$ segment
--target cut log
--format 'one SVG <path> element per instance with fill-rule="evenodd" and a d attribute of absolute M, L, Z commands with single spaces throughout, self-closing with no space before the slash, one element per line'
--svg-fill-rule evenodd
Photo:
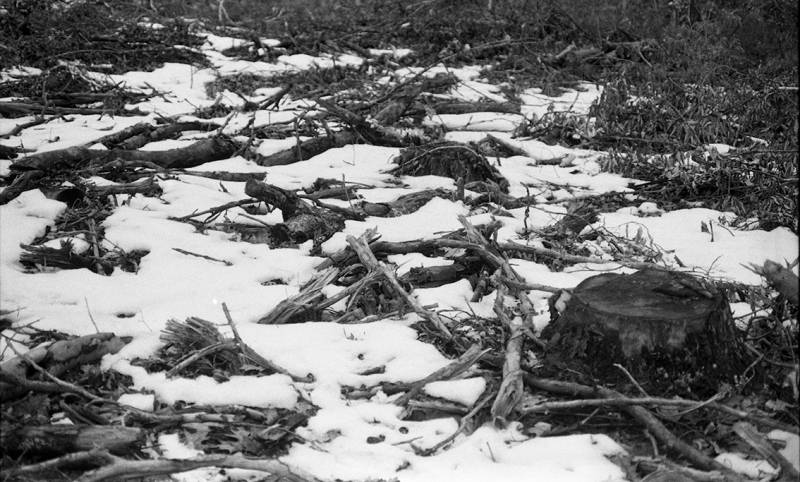
<path fill-rule="evenodd" d="M 548 358 L 554 363 L 577 364 L 572 368 L 600 379 L 617 379 L 621 373 L 616 364 L 626 367 L 643 386 L 690 392 L 714 390 L 719 382 L 732 382 L 741 372 L 743 361 L 740 346 L 728 303 L 724 295 L 691 275 L 661 270 L 642 270 L 630 275 L 603 274 L 586 279 L 575 288 L 555 321 L 543 334 L 550 339 Z"/>

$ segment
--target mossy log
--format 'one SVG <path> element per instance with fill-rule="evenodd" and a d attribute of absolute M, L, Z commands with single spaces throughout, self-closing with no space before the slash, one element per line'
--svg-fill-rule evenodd
<path fill-rule="evenodd" d="M 568 364 L 576 363 L 572 368 L 600 379 L 616 379 L 621 372 L 614 364 L 623 365 L 645 386 L 694 391 L 702 387 L 713 390 L 720 381 L 732 382 L 741 372 L 742 364 L 740 344 L 726 297 L 710 285 L 688 274 L 648 268 L 629 275 L 607 273 L 589 278 L 578 285 L 568 297 L 554 304 L 562 306 L 561 312 L 544 334 L 550 340 L 549 359 Z"/>

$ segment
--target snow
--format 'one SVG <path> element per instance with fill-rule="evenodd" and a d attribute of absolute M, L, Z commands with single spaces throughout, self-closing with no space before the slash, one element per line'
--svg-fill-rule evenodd
<path fill-rule="evenodd" d="M 117 400 L 118 404 L 129 406 L 144 411 L 152 412 L 154 410 L 155 396 L 151 394 L 131 393 L 127 393 L 120 396 Z"/>
<path fill-rule="evenodd" d="M 509 132 L 514 130 L 524 121 L 524 117 L 518 114 L 512 114 L 485 112 L 476 112 L 478 113 L 458 114 L 439 114 L 427 117 L 423 122 L 426 126 L 435 126 L 440 125 L 449 130 L 486 131 L 490 131 Z"/>
<path fill-rule="evenodd" d="M 778 470 L 770 465 L 766 460 L 756 459 L 748 459 L 745 455 L 738 453 L 723 453 L 714 458 L 715 460 L 725 466 L 737 472 L 753 479 L 760 479 L 771 476 L 777 475 Z"/>
<path fill-rule="evenodd" d="M 767 438 L 772 441 L 782 442 L 785 446 L 778 451 L 794 466 L 795 470 L 800 471 L 800 436 L 780 430 L 773 430 L 767 434 Z"/>
<path fill-rule="evenodd" d="M 733 214 L 702 208 L 694 208 L 668 212 L 656 217 L 642 217 L 631 214 L 624 209 L 617 212 L 603 214 L 596 226 L 601 226 L 613 233 L 626 238 L 633 238 L 640 227 L 664 250 L 676 256 L 686 265 L 695 267 L 715 277 L 757 285 L 761 277 L 746 268 L 751 262 L 761 266 L 768 259 L 779 262 L 795 260 L 798 250 L 798 237 L 788 229 L 780 227 L 768 232 L 763 230 L 743 231 L 730 228 L 724 220 L 732 220 Z M 701 223 L 713 225 L 713 234 L 702 230 Z"/>
<path fill-rule="evenodd" d="M 477 401 L 486 388 L 486 382 L 484 378 L 480 377 L 466 379 L 449 381 L 439 381 L 430 383 L 425 386 L 423 390 L 428 395 L 453 401 L 469 407 L 473 406 Z"/>
<path fill-rule="evenodd" d="M 461 203 L 456 203 L 436 197 L 414 212 L 406 215 L 391 218 L 369 217 L 364 221 L 346 221 L 344 230 L 337 233 L 323 244 L 323 252 L 332 253 L 347 246 L 346 236 L 350 235 L 356 237 L 369 229 L 376 228 L 381 235 L 382 240 L 395 242 L 410 241 L 420 239 L 432 239 L 443 233 L 461 228 L 457 216 L 461 214 L 467 214 L 467 208 Z M 430 219 L 438 219 L 434 225 L 430 223 Z"/>
<path fill-rule="evenodd" d="M 457 420 L 447 417 L 424 421 L 402 420 L 402 409 L 381 391 L 367 400 L 348 400 L 342 396 L 342 387 L 377 387 L 384 382 L 416 382 L 451 362 L 410 328 L 417 315 L 365 324 L 343 325 L 323 321 L 271 326 L 254 323 L 311 278 L 322 258 L 310 256 L 310 243 L 295 249 L 245 243 L 228 234 L 215 230 L 197 231 L 193 226 L 170 219 L 246 198 L 243 182 L 227 182 L 183 174 L 156 179 L 164 194 L 158 198 L 119 196 L 116 210 L 102 222 L 107 248 L 126 252 L 145 250 L 136 274 L 117 270 L 109 277 L 84 270 L 25 271 L 19 263 L 20 245 L 43 235 L 67 206 L 33 189 L 0 207 L 0 302 L 4 310 L 16 310 L 13 322 L 80 335 L 101 330 L 134 337 L 118 354 L 105 356 L 101 367 L 132 376 L 135 392 L 122 395 L 118 402 L 145 410 L 179 401 L 199 404 L 291 408 L 305 398 L 320 408 L 296 433 L 308 443 L 294 443 L 283 461 L 327 480 L 498 480 L 509 481 L 552 480 L 582 482 L 626 480 L 624 472 L 607 458 L 625 450 L 605 435 L 591 434 L 530 438 L 513 425 L 501 431 L 486 424 L 470 434 L 457 436 L 451 446 L 425 458 L 413 449 L 432 447 L 458 430 Z M 431 116 L 426 122 L 448 128 L 447 140 L 476 141 L 490 133 L 522 149 L 525 155 L 490 160 L 510 182 L 511 196 L 536 195 L 531 207 L 510 210 L 511 217 L 471 212 L 464 203 L 434 197 L 416 212 L 393 218 L 368 217 L 365 221 L 347 221 L 344 229 L 321 246 L 327 255 L 345 247 L 347 238 L 375 228 L 385 242 L 431 239 L 462 227 L 455 217 L 465 215 L 474 223 L 501 220 L 498 241 L 529 242 L 518 238 L 523 228 L 545 228 L 562 218 L 567 208 L 544 201 L 610 192 L 629 192 L 632 179 L 599 171 L 600 152 L 549 145 L 535 139 L 513 138 L 511 132 L 524 122 L 556 111 L 585 116 L 602 89 L 586 83 L 553 98 L 531 88 L 522 94 L 522 114 L 481 113 Z M 242 99 L 227 91 L 217 99 L 208 96 L 204 85 L 225 73 L 249 72 L 267 77 L 282 72 L 364 63 L 358 56 L 284 55 L 274 63 L 228 59 L 219 50 L 249 44 L 245 40 L 208 34 L 202 50 L 214 66 L 205 70 L 171 62 L 152 72 L 131 72 L 121 75 L 93 74 L 147 93 L 154 89 L 164 94 L 126 107 L 149 113 L 135 116 L 69 115 L 30 128 L 0 143 L 39 152 L 87 144 L 139 122 L 155 123 L 158 116 L 188 115 L 219 100 L 227 105 L 241 105 Z M 758 286 L 763 281 L 742 265 L 795 259 L 799 239 L 787 229 L 743 231 L 730 227 L 731 214 L 700 208 L 666 212 L 654 202 L 603 214 L 593 227 L 630 239 L 642 234 L 669 258 L 716 277 Z M 301 378 L 312 374 L 313 382 L 295 382 L 287 375 L 233 376 L 228 380 L 171 378 L 130 363 L 135 359 L 151 356 L 163 345 L 158 336 L 168 320 L 194 316 L 211 321 L 230 336 L 220 305 L 225 301 L 244 341 L 260 354 Z M 205 164 L 194 171 L 262 172 L 267 182 L 286 189 L 302 189 L 320 177 L 375 186 L 357 191 L 360 198 L 373 202 L 389 202 L 404 194 L 437 187 L 455 189 L 454 179 L 437 176 L 401 177 L 398 185 L 388 173 L 400 149 L 353 143 L 290 165 L 265 167 L 239 156 Z M 422 305 L 436 303 L 446 316 L 492 316 L 494 295 L 474 304 L 470 282 L 463 280 L 437 287 L 415 289 L 414 294 Z M 614 265 L 577 265 L 559 272 L 530 260 L 510 259 L 510 264 L 528 282 L 567 289 L 602 270 L 631 271 Z M 438 66 L 424 72 L 425 77 L 450 72 L 460 81 L 446 96 L 456 99 L 505 101 L 498 88 L 480 79 L 484 65 L 454 69 Z M 300 99 L 283 101 L 278 109 L 233 114 L 225 130 L 232 133 L 253 120 L 254 127 L 292 121 L 314 103 Z M 483 377 L 428 383 L 424 393 L 472 407 L 487 387 Z M 419 266 L 445 266 L 454 261 L 413 253 L 388 257 L 402 275 Z M 188 458 L 201 454 L 174 434 L 161 434 L 157 443 L 165 457 Z M 741 472 L 758 476 L 772 473 L 764 462 L 724 453 L 717 459 Z M 242 208 L 233 208 L 215 221 L 282 223 L 281 211 L 247 216 Z M 546 291 L 530 291 L 537 331 L 549 321 Z M 264 157 L 295 145 L 297 138 L 256 140 L 258 154 Z M 199 133 L 186 133 L 183 138 L 149 143 L 144 150 L 164 150 L 188 145 Z M 769 437 L 786 442 L 785 454 L 797 454 L 797 436 L 775 431 Z M 84 234 L 49 240 L 53 248 L 70 238 L 76 251 L 89 249 Z M 213 472 L 200 470 L 182 475 L 184 480 L 215 480 Z M 0 119 L 0 132 L 6 132 L 29 118 Z M 370 53 L 400 58 L 412 53 L 402 48 Z M 422 72 L 419 67 L 397 69 L 399 80 Z M 0 80 L 35 72 L 19 69 L 1 72 Z M 267 87 L 252 97 L 262 100 L 276 91 Z M 749 314 L 750 306 L 735 306 L 736 314 Z M 727 146 L 712 145 L 708 148 L 724 154 Z M 7 174 L 9 162 L 0 163 L 0 174 Z M 91 178 L 98 185 L 112 183 L 102 178 Z M 701 231 L 701 222 L 712 227 L 712 232 Z M 176 249 L 216 259 L 192 256 Z M 543 164 L 558 158 L 560 165 Z"/>
<path fill-rule="evenodd" d="M 81 115 L 64 116 L 48 122 L 25 129 L 20 135 L 8 138 L 0 139 L 0 144 L 11 147 L 18 147 L 39 152 L 44 152 L 76 146 L 92 144 L 96 140 L 107 135 L 115 133 L 140 122 L 154 123 L 154 117 L 141 117 L 94 115 Z M 13 119 L 15 125 L 21 123 L 19 119 Z"/>
<path fill-rule="evenodd" d="M 602 95 L 602 88 L 594 84 L 584 83 L 577 86 L 577 89 L 567 89 L 560 95 L 556 97 L 551 97 L 543 94 L 542 90 L 538 88 L 527 89 L 520 97 L 521 101 L 523 102 L 522 113 L 526 115 L 533 114 L 539 119 L 549 112 L 564 112 L 585 115 L 589 113 L 589 107 Z"/>

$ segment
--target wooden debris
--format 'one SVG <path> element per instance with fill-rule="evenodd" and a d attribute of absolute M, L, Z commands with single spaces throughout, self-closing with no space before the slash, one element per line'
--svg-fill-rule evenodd
<path fill-rule="evenodd" d="M 18 261 L 25 266 L 34 267 L 45 269 L 47 268 L 64 269 L 88 269 L 99 274 L 108 275 L 112 273 L 114 268 L 113 264 L 96 256 L 90 256 L 73 252 L 72 242 L 64 241 L 59 249 L 41 245 L 33 245 L 19 244 L 23 250 Z"/>
<path fill-rule="evenodd" d="M 30 452 L 35 453 L 40 456 L 53 456 L 78 451 L 90 450 L 97 447 L 102 447 L 112 453 L 121 454 L 130 454 L 137 446 L 144 444 L 145 432 L 142 428 L 133 427 L 92 425 L 51 425 L 15 426 L 11 423 L 4 423 L 0 433 L 0 446 L 4 453 L 12 456 Z"/>
<path fill-rule="evenodd" d="M 672 433 L 654 414 L 644 407 L 633 405 L 624 405 L 620 408 L 646 427 L 651 434 L 668 448 L 677 451 L 698 468 L 705 470 L 716 470 L 724 473 L 735 481 L 743 481 L 741 477 L 719 462 L 709 457 L 693 446 L 683 441 Z M 563 395 L 591 398 L 599 396 L 607 398 L 618 398 L 622 396 L 619 392 L 599 386 L 587 386 L 576 383 L 538 378 L 525 373 L 524 378 L 524 383 L 533 388 Z"/>
<path fill-rule="evenodd" d="M 733 424 L 733 431 L 746 442 L 773 467 L 780 470 L 780 476 L 779 481 L 795 481 L 800 479 L 800 474 L 793 464 L 789 461 L 779 452 L 750 424 L 746 422 L 741 421 Z"/>
<path fill-rule="evenodd" d="M 492 418 L 495 426 L 502 428 L 508 424 L 509 417 L 521 400 L 524 392 L 520 360 L 524 336 L 522 321 L 517 318 L 511 318 L 506 312 L 504 301 L 506 290 L 505 284 L 498 284 L 494 312 L 508 330 L 505 358 L 503 366 L 503 378 L 496 397 L 491 409 Z"/>
<path fill-rule="evenodd" d="M 316 477 L 300 469 L 288 466 L 284 463 L 276 459 L 261 459 L 249 458 L 242 455 L 226 455 L 222 456 L 208 456 L 200 458 L 179 460 L 173 459 L 138 460 L 133 461 L 111 456 L 104 457 L 110 462 L 102 467 L 83 474 L 76 482 L 90 482 L 113 481 L 134 478 L 145 478 L 185 472 L 196 469 L 212 467 L 225 468 L 235 468 L 265 472 L 276 476 L 281 480 L 285 480 L 293 482 L 320 482 Z"/>
<path fill-rule="evenodd" d="M 329 209 L 311 206 L 301 199 L 297 194 L 259 181 L 250 180 L 246 183 L 245 191 L 247 195 L 273 206 L 281 210 L 284 222 L 291 238 L 294 242 L 301 243 L 312 239 L 316 248 L 344 227 L 344 218 L 339 214 L 334 212 Z"/>
<path fill-rule="evenodd" d="M 41 115 L 45 114 L 60 115 L 72 114 L 95 115 L 99 114 L 102 115 L 112 113 L 116 115 L 145 115 L 147 114 L 137 109 L 129 109 L 121 108 L 110 110 L 106 108 L 66 107 L 61 107 L 41 104 L 33 102 L 4 101 L 0 103 L 0 114 L 4 117 L 17 117 L 27 115 Z"/>
<path fill-rule="evenodd" d="M 237 148 L 236 144 L 228 138 L 223 136 L 219 136 L 208 139 L 200 140 L 186 147 L 157 151 L 127 150 L 123 149 L 95 150 L 84 147 L 72 147 L 35 154 L 15 161 L 10 167 L 15 172 L 36 170 L 48 172 L 59 171 L 67 169 L 78 169 L 86 167 L 90 164 L 99 165 L 118 160 L 147 162 L 163 168 L 184 168 L 198 166 L 209 162 L 227 158 L 232 156 Z"/>
<path fill-rule="evenodd" d="M 446 366 L 434 372 L 422 379 L 412 384 L 408 389 L 405 394 L 394 401 L 395 405 L 404 406 L 414 397 L 429 383 L 436 381 L 451 379 L 467 370 L 489 351 L 488 349 L 481 349 L 480 345 L 474 344 L 457 359 Z"/>
<path fill-rule="evenodd" d="M 271 166 L 286 165 L 305 160 L 307 160 L 332 148 L 339 147 L 356 142 L 356 137 L 352 132 L 344 131 L 335 133 L 331 136 L 318 137 L 297 143 L 294 147 L 266 156 L 258 156 L 254 159 L 257 164 L 264 166 Z"/>
<path fill-rule="evenodd" d="M 161 194 L 162 190 L 153 176 L 151 176 L 134 182 L 99 186 L 95 184 L 86 183 L 85 187 L 89 196 L 96 197 L 103 197 L 111 195 L 130 195 L 141 194 L 145 196 L 155 197 Z"/>
<path fill-rule="evenodd" d="M 369 235 L 363 235 L 357 239 L 352 236 L 347 236 L 347 242 L 353 250 L 358 256 L 364 266 L 371 271 L 376 271 L 382 274 L 392 287 L 397 294 L 402 297 L 415 313 L 429 322 L 437 331 L 448 339 L 452 339 L 452 334 L 438 314 L 434 312 L 424 309 L 421 304 L 400 285 L 394 273 L 385 266 L 378 262 L 365 240 Z"/>
<path fill-rule="evenodd" d="M 367 215 L 381 217 L 395 217 L 413 213 L 426 204 L 435 197 L 439 197 L 445 199 L 453 199 L 453 192 L 440 188 L 435 189 L 429 189 L 408 194 L 403 195 L 390 202 L 384 203 L 377 203 L 363 202 L 357 207 Z"/>
<path fill-rule="evenodd" d="M 105 355 L 115 353 L 123 348 L 130 339 L 118 337 L 111 333 L 99 333 L 66 340 L 58 341 L 46 346 L 35 347 L 24 354 L 5 361 L 0 364 L 0 371 L 23 379 L 28 377 L 32 372 L 29 361 L 39 364 L 53 376 L 57 376 L 75 367 L 97 361 Z M 5 381 L 0 381 L 0 401 L 11 400 L 21 395 L 19 387 L 14 386 Z"/>
<path fill-rule="evenodd" d="M 313 279 L 309 281 L 301 288 L 299 293 L 283 300 L 266 315 L 259 319 L 257 323 L 262 324 L 282 324 L 321 320 L 321 311 L 319 307 L 325 296 L 321 290 L 334 281 L 339 276 L 339 269 L 332 267 L 318 273 Z"/>
<path fill-rule="evenodd" d="M 430 106 L 436 114 L 444 115 L 445 114 L 463 114 L 481 112 L 513 113 L 520 114 L 520 105 L 512 102 L 501 102 L 487 101 L 467 102 L 439 101 L 434 103 Z"/>

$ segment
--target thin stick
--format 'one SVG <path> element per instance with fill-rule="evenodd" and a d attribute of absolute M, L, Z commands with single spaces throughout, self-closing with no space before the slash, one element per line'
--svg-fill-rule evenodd
<path fill-rule="evenodd" d="M 250 198 L 231 202 L 187 215 L 180 217 L 170 217 L 169 220 L 180 221 L 185 221 L 194 217 L 206 214 L 216 214 L 231 208 L 251 204 L 262 202 L 256 199 L 255 199 Z"/>

